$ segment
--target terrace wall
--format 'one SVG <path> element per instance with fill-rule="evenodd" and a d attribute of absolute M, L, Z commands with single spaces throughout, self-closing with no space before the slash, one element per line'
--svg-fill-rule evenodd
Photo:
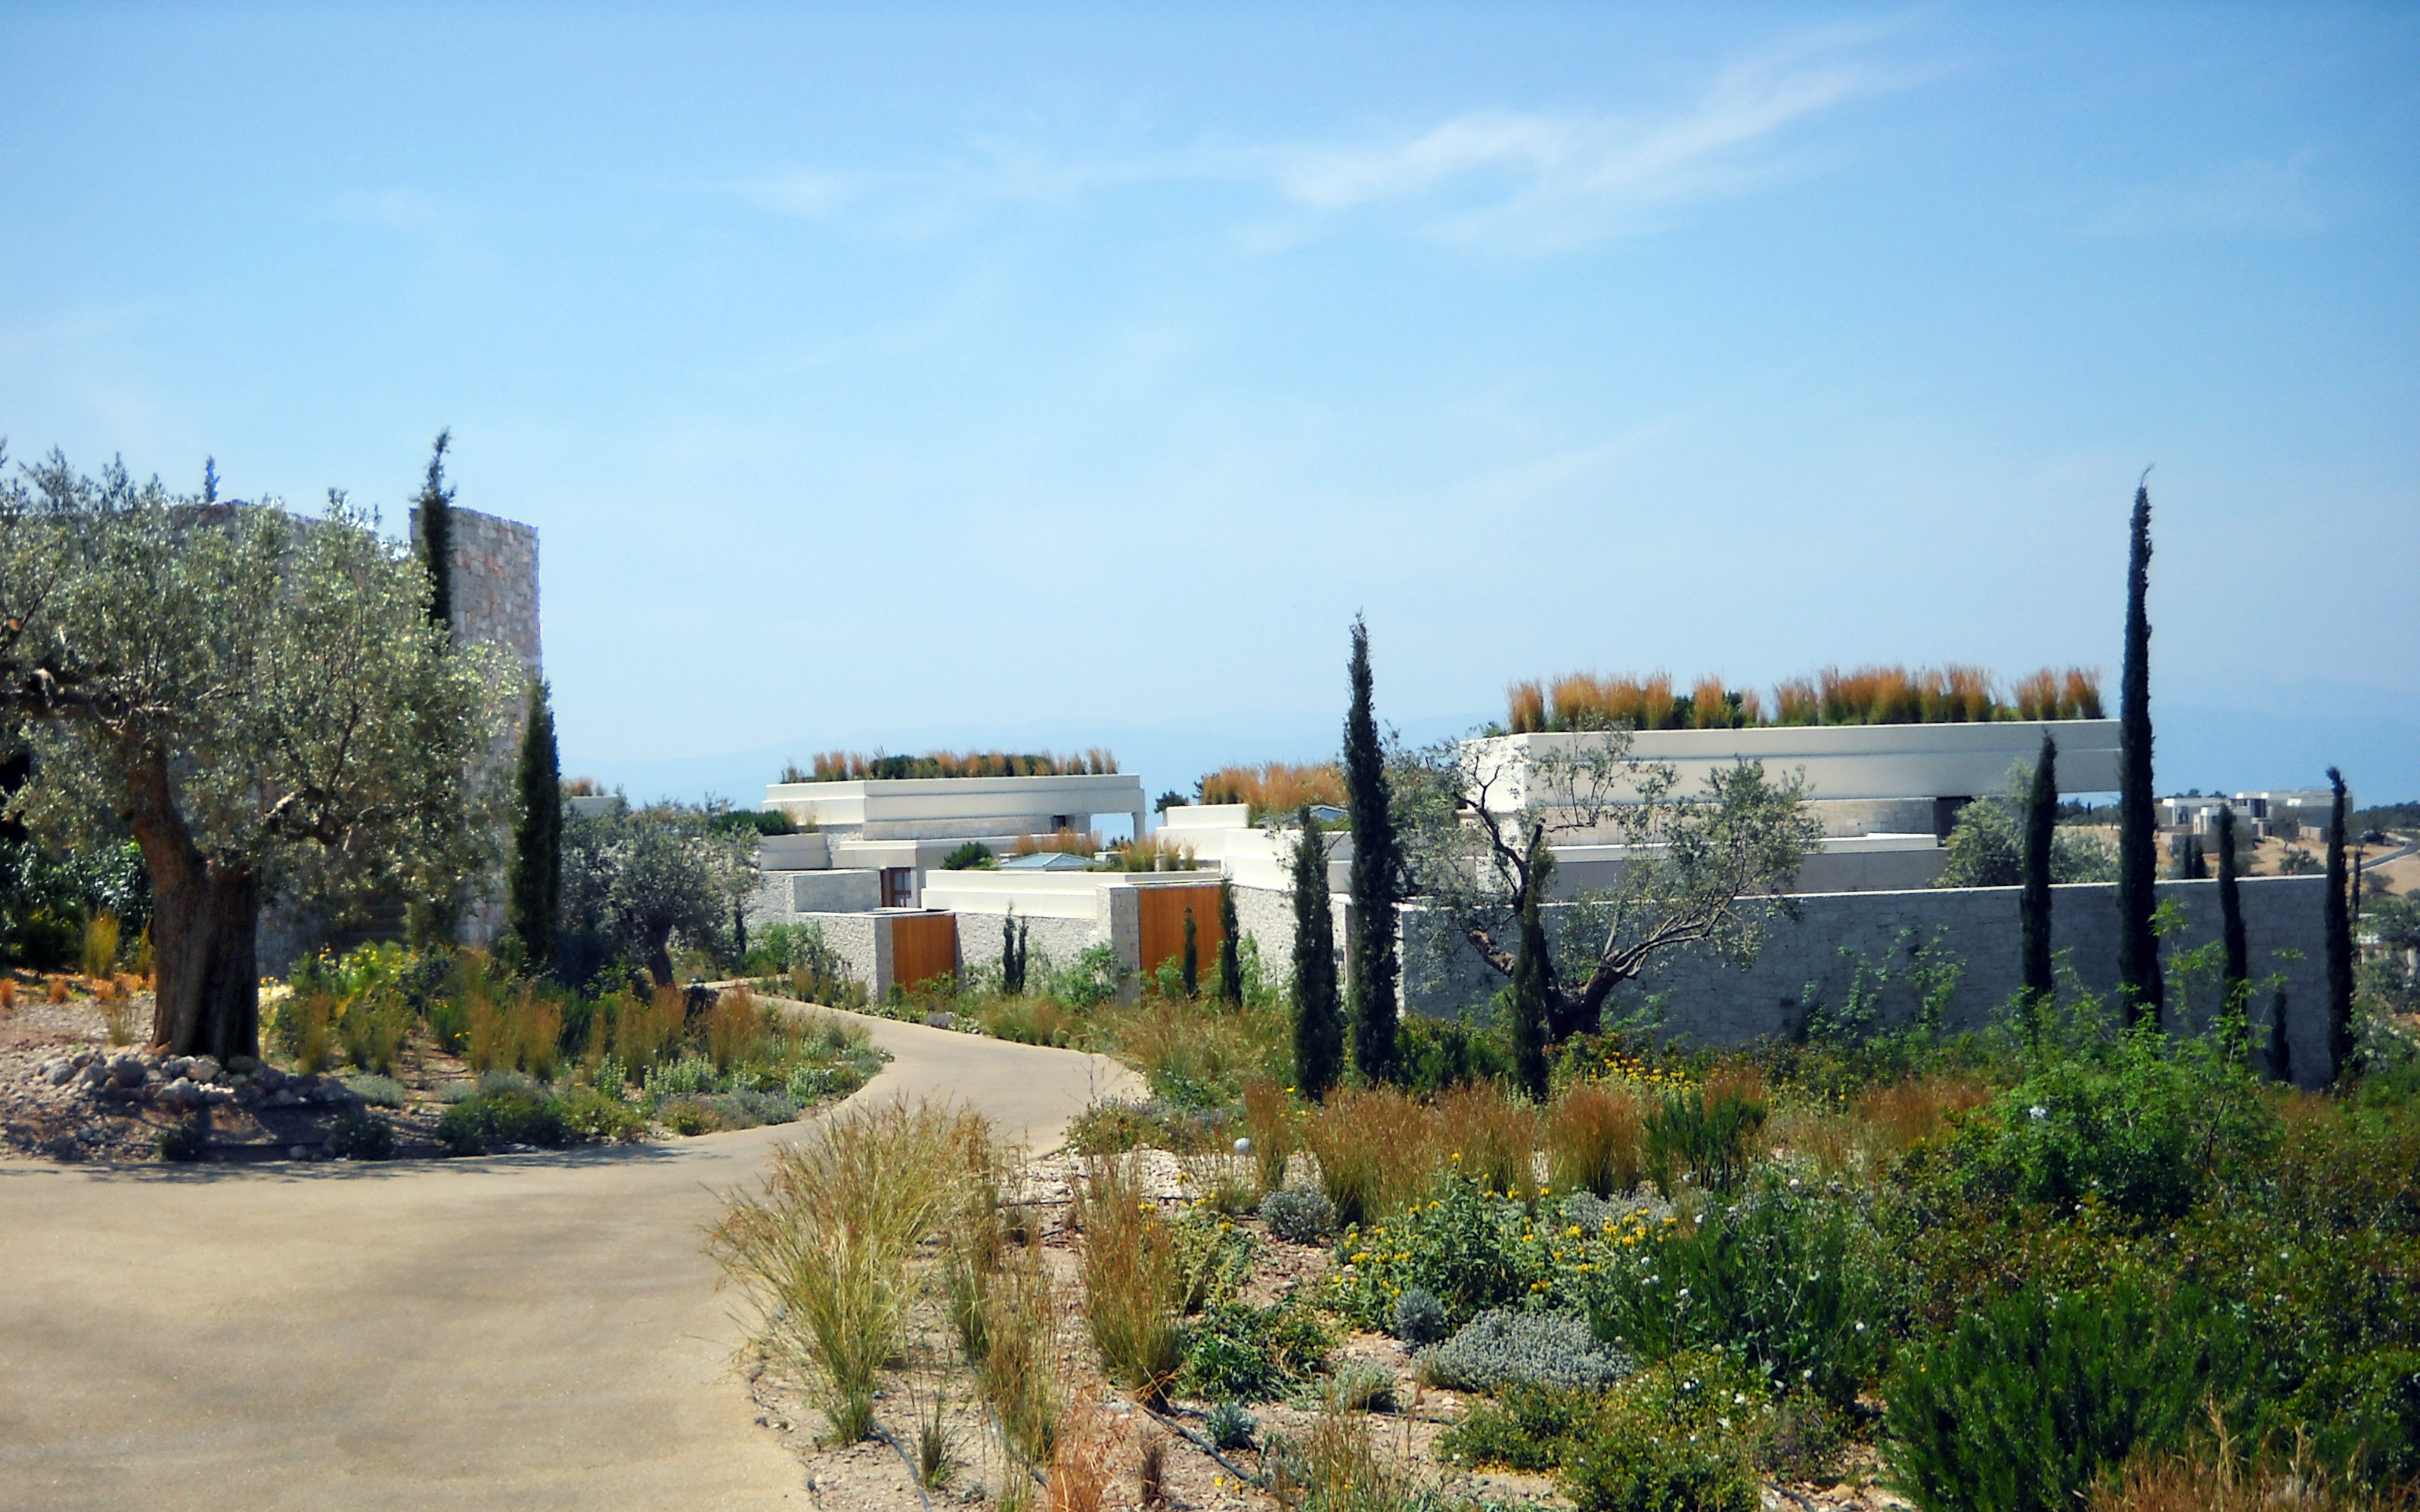
<path fill-rule="evenodd" d="M 1798 895 L 1798 918 L 1773 919 L 1758 955 L 1743 968 L 1695 948 L 1676 950 L 1653 962 L 1640 980 L 1617 990 L 1606 1015 L 1615 1019 L 1661 995 L 1666 1031 L 1705 1043 L 1733 1043 L 1802 1032 L 1810 995 L 1837 1008 L 1846 1002 L 1858 963 L 1891 967 L 1895 980 L 1878 1008 L 1885 1026 L 1912 1021 L 1918 1008 L 1907 967 L 1912 948 L 1936 945 L 1963 963 L 1964 975 L 1945 1019 L 1950 1031 L 1983 1028 L 2020 985 L 2018 887 Z M 2306 1082 L 2324 1061 L 2326 1034 L 2321 877 L 2261 878 L 2241 883 L 2251 969 L 2256 980 L 2278 972 L 2284 977 L 2292 1064 Z M 1504 982 L 1458 940 L 1441 939 L 1435 918 L 1416 907 L 1405 909 L 1404 991 L 1409 1011 L 1447 1017 L 1486 1004 Z M 2054 888 L 2054 947 L 2083 985 L 2114 1000 L 2118 921 L 2114 884 L 2086 884 Z M 2179 905 L 2185 927 L 2163 942 L 2164 960 L 2215 940 L 2220 927 L 2216 882 L 2163 882 L 2159 896 Z M 1571 921 L 1571 905 L 1549 904 L 1549 930 L 1558 933 Z"/>

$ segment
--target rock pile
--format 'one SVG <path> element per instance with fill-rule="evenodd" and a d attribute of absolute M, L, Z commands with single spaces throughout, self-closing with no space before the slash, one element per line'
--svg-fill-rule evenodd
<path fill-rule="evenodd" d="M 233 1103 L 248 1108 L 336 1105 L 359 1100 L 341 1082 L 331 1076 L 290 1076 L 248 1056 L 237 1056 L 224 1065 L 209 1056 L 185 1057 L 148 1051 L 118 1051 L 93 1046 L 44 1062 L 39 1070 L 42 1080 L 56 1088 L 76 1082 L 101 1100 L 120 1103 L 148 1103 L 187 1109 Z"/>

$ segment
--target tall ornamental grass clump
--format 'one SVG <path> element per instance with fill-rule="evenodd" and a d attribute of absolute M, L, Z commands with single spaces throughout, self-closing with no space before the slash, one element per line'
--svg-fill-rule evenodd
<path fill-rule="evenodd" d="M 1669 1195 L 1684 1173 L 1698 1187 L 1727 1193 L 1738 1185 L 1758 1154 L 1757 1141 L 1769 1113 L 1763 1087 L 1753 1072 L 1712 1080 L 1703 1089 L 1690 1088 L 1668 1097 L 1646 1120 L 1646 1164 L 1661 1189 Z"/>
<path fill-rule="evenodd" d="M 1584 1082 L 1570 1088 L 1546 1119 L 1545 1134 L 1550 1184 L 1559 1192 L 1584 1189 L 1599 1197 L 1608 1197 L 1633 1191 L 1644 1173 L 1642 1145 L 1644 1119 L 1637 1099 L 1625 1090 Z"/>
<path fill-rule="evenodd" d="M 765 1336 L 778 1356 L 829 1385 L 826 1410 L 837 1438 L 853 1443 L 872 1431 L 876 1374 L 899 1348 L 908 1308 L 916 1294 L 909 1265 L 922 1242 L 961 1210 L 974 1149 L 989 1147 L 988 1128 L 979 1116 L 944 1105 L 896 1101 L 852 1109 L 832 1119 L 820 1140 L 779 1149 L 761 1196 L 735 1197 L 710 1242 L 710 1250 L 762 1314 Z"/>
<path fill-rule="evenodd" d="M 1143 1190 L 1140 1164 L 1129 1158 L 1094 1158 L 1088 1166 L 1082 1220 L 1085 1236 L 1083 1273 L 1087 1321 L 1110 1378 L 1147 1402 L 1160 1402 L 1186 1362 L 1183 1314 L 1187 1281 L 1176 1234 Z"/>
<path fill-rule="evenodd" d="M 1339 1091 L 1309 1117 L 1302 1139 L 1318 1163 L 1321 1183 L 1342 1226 L 1360 1225 L 1405 1207 L 1426 1195 L 1434 1167 L 1432 1119 L 1424 1108 L 1392 1088 Z"/>

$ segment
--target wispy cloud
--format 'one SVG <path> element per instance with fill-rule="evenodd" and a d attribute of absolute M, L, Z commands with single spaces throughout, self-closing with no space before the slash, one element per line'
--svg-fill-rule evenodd
<path fill-rule="evenodd" d="M 2143 186 L 2086 222 L 2087 235 L 2123 237 L 2165 234 L 2267 235 L 2312 233 L 2322 228 L 2322 216 L 2308 175 L 2306 152 L 2286 161 L 2246 160 Z"/>
<path fill-rule="evenodd" d="M 1164 156 L 1110 160 L 1063 159 L 992 142 L 972 148 L 963 160 L 915 172 L 799 171 L 713 186 L 777 214 L 927 235 L 1008 205 L 1072 206 L 1102 192 L 1181 182 L 1225 183 L 1264 191 L 1270 202 L 1233 233 L 1247 250 L 1278 251 L 1357 217 L 1384 217 L 1404 231 L 1438 240 L 1509 252 L 1548 253 L 1652 228 L 1684 205 L 1738 193 L 1793 170 L 1793 132 L 1857 100 L 1915 82 L 1920 75 L 1878 65 L 1857 52 L 1869 35 L 1816 37 L 1717 71 L 1693 98 L 1657 111 L 1475 109 L 1400 131 L 1355 140 L 1213 146 Z"/>

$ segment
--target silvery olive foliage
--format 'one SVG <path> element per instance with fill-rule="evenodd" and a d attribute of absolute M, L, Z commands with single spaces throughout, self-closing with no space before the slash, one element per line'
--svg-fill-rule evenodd
<path fill-rule="evenodd" d="M 1547 1029 L 1554 1040 L 1597 1026 L 1606 996 L 1664 950 L 1692 945 L 1740 961 L 1752 956 L 1772 916 L 1791 909 L 1784 890 L 1821 837 L 1802 772 L 1776 779 L 1756 761 L 1712 769 L 1701 790 L 1689 788 L 1673 764 L 1635 759 L 1631 732 L 1618 728 L 1572 737 L 1533 738 L 1525 749 L 1504 739 L 1448 742 L 1398 753 L 1391 775 L 1404 865 L 1420 926 L 1442 934 L 1438 945 L 1466 947 L 1509 980 L 1514 973 L 1519 914 L 1525 896 L 1569 904 L 1552 911 Z M 1621 846 L 1623 861 L 1612 885 L 1549 893 L 1553 846 Z"/>
<path fill-rule="evenodd" d="M 754 834 L 714 825 L 716 810 L 674 804 L 633 807 L 618 800 L 602 812 L 567 816 L 562 838 L 562 923 L 566 935 L 598 935 L 611 950 L 645 966 L 660 985 L 672 982 L 672 949 L 676 943 L 720 953 L 729 947 L 735 909 L 743 905 L 755 886 Z"/>
<path fill-rule="evenodd" d="M 199 496 L 172 495 L 157 480 L 137 484 L 118 463 L 88 478 L 56 455 L 0 480 L 0 702 L 33 743 L 38 776 L 16 798 L 17 811 L 54 840 L 87 842 L 133 833 L 153 877 L 161 980 L 158 1039 L 215 1052 L 252 1049 L 251 943 L 258 902 L 281 895 L 335 902 L 372 891 L 442 901 L 490 867 L 502 793 L 484 762 L 513 691 L 509 658 L 482 647 L 458 650 L 427 618 L 427 579 L 407 548 L 378 534 L 375 518 L 332 490 L 324 516 L 301 519 L 271 503 L 219 500 L 210 475 Z"/>

